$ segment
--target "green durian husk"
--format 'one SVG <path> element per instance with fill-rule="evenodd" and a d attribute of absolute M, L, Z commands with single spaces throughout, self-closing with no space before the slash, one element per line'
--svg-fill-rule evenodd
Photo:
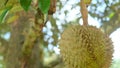
<path fill-rule="evenodd" d="M 74 26 L 69 26 L 68 28 L 64 30 L 61 36 L 61 38 L 59 44 L 60 52 L 61 54 L 66 67 L 67 68 L 108 68 L 110 67 L 113 55 L 112 56 L 114 49 L 113 51 L 113 47 L 111 39 L 99 29 L 93 26 L 89 26 L 77 25 L 72 25 Z"/>

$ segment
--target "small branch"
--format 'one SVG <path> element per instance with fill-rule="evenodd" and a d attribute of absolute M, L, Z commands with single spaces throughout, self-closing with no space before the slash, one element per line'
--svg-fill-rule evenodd
<path fill-rule="evenodd" d="M 25 60 L 22 64 L 21 68 L 25 68 L 26 64 Z"/>
<path fill-rule="evenodd" d="M 83 25 L 88 25 L 88 12 L 85 2 L 84 4 L 84 0 L 81 0 L 80 4 L 81 10 L 80 10 L 82 15 L 83 21 Z"/>
<path fill-rule="evenodd" d="M 53 15 L 56 11 L 56 6 L 57 0 L 50 0 L 50 7 L 48 13 L 48 15 Z"/>

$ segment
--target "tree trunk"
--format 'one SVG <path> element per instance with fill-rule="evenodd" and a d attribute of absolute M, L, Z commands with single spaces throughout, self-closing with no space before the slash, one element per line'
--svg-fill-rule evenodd
<path fill-rule="evenodd" d="M 43 39 L 39 38 L 36 38 L 31 42 L 31 39 L 35 38 L 32 36 L 30 37 L 28 36 L 31 35 L 32 34 L 28 34 L 30 33 L 31 25 L 30 27 L 31 24 L 29 20 L 28 14 L 29 16 L 29 14 L 25 12 L 21 12 L 23 13 L 19 13 L 19 20 L 18 20 L 13 23 L 12 23 L 11 27 L 11 31 L 10 44 L 9 42 L 7 53 L 5 57 L 6 67 L 7 68 L 43 68 L 43 51 L 41 47 L 42 47 L 39 42 L 39 41 Z M 27 50 L 24 50 L 23 47 L 24 49 L 26 42 L 28 47 L 26 48 L 30 51 L 29 52 L 28 54 Z M 24 53 L 27 52 L 27 54 L 26 56 Z M 27 37 L 29 37 L 28 40 Z M 41 34 L 40 36 L 42 36 Z"/>

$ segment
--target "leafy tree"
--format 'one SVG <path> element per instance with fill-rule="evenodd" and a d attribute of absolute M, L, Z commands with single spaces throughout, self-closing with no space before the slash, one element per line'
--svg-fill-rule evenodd
<path fill-rule="evenodd" d="M 65 66 L 64 65 L 59 54 L 56 54 L 55 48 L 58 48 L 58 43 L 60 36 L 60 35 L 62 32 L 68 25 L 73 24 L 79 24 L 80 18 L 81 20 L 81 15 L 79 11 L 80 10 L 79 5 L 79 1 L 77 0 L 51 0 L 0 0 L 0 47 L 0 57 L 2 57 L 2 59 L 0 59 L 0 62 L 2 66 L 2 68 L 62 68 Z M 118 0 L 112 0 L 114 1 L 108 0 L 92 0 L 92 2 L 88 7 L 89 11 L 89 15 L 96 20 L 101 24 L 100 28 L 106 33 L 110 35 L 113 32 L 120 27 L 120 14 L 119 16 L 120 10 L 120 1 Z M 74 19 L 70 18 L 73 15 L 75 15 Z M 71 13 L 71 11 L 73 11 L 76 13 Z M 113 65 L 112 68 L 115 68 Z M 10 38 L 9 36 L 10 34 Z M 7 35 L 7 39 L 6 37 Z"/>

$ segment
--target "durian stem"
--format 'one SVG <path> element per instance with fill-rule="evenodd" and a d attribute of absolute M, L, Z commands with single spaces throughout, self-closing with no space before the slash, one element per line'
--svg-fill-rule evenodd
<path fill-rule="evenodd" d="M 88 25 L 88 12 L 85 2 L 84 4 L 84 0 L 81 0 L 80 4 L 81 10 L 80 10 L 82 15 L 83 21 L 83 25 Z"/>

